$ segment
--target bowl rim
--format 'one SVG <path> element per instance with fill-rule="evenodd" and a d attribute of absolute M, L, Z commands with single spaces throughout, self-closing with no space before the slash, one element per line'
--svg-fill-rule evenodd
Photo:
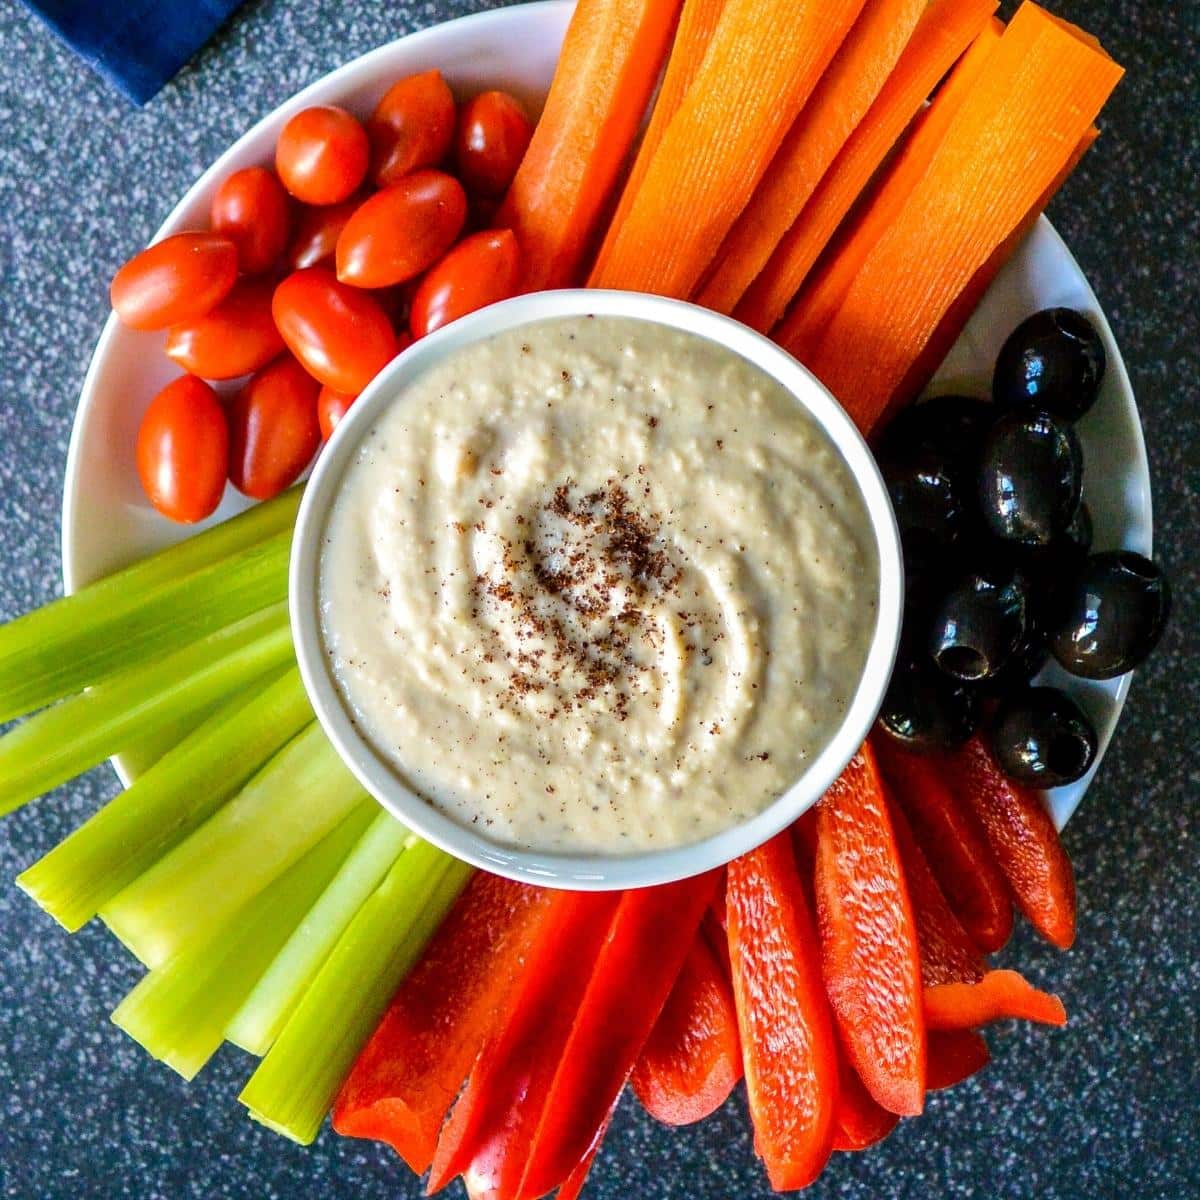
<path fill-rule="evenodd" d="M 823 795 L 863 743 L 881 704 L 899 643 L 903 597 L 903 573 L 898 529 L 883 479 L 862 435 L 833 395 L 800 363 L 762 335 L 733 320 L 685 302 L 646 294 L 594 289 L 564 289 L 520 296 L 482 309 L 414 343 L 386 367 L 361 394 L 322 453 L 300 504 L 289 569 L 289 604 L 295 648 L 303 682 L 319 721 L 344 763 L 371 795 L 409 828 L 447 852 L 478 867 L 524 882 L 583 891 L 649 886 L 688 877 L 725 864 L 788 827 Z M 324 530 L 343 477 L 365 435 L 392 403 L 400 402 L 405 385 L 458 350 L 500 332 L 547 320 L 586 315 L 624 317 L 684 331 L 724 347 L 772 377 L 808 411 L 846 463 L 863 500 L 878 558 L 879 584 L 875 626 L 861 676 L 839 726 L 801 776 L 761 812 L 695 844 L 624 855 L 536 851 L 498 844 L 442 812 L 412 790 L 355 725 L 330 671 L 320 621 L 319 570 Z"/>

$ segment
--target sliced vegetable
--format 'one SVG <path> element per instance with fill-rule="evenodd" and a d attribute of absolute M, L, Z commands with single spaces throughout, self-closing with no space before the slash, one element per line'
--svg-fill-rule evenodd
<path fill-rule="evenodd" d="M 369 825 L 360 826 L 354 842 L 321 893 L 291 930 L 229 1023 L 224 1034 L 237 1046 L 261 1057 L 270 1049 L 312 980 L 353 918 L 401 855 L 417 839 L 389 813 L 371 804 Z"/>
<path fill-rule="evenodd" d="M 926 989 L 924 998 L 925 1018 L 930 1029 L 951 1031 L 977 1028 L 985 1024 L 1004 1019 L 1020 1019 L 1056 1026 L 1065 1026 L 1067 1018 L 1065 1008 L 1058 997 L 1034 988 L 1019 973 L 1009 970 L 989 970 L 980 981 L 972 983 L 957 982 L 941 984 Z"/>
<path fill-rule="evenodd" d="M 153 732 L 190 713 L 196 713 L 241 687 L 285 666 L 293 654 L 286 603 L 279 603 L 155 660 L 111 674 L 93 687 L 31 717 L 0 737 L 0 816 L 103 761 L 139 736 Z"/>
<path fill-rule="evenodd" d="M 366 125 L 371 151 L 370 177 L 377 187 L 389 186 L 415 170 L 439 165 L 449 152 L 455 131 L 456 109 L 453 94 L 439 71 L 431 70 L 400 79 L 384 93 Z"/>
<path fill-rule="evenodd" d="M 873 753 L 864 745 L 817 806 L 817 853 L 814 879 L 825 985 L 848 1058 L 874 1099 L 885 1108 L 900 1115 L 919 1115 L 924 1103 L 926 1051 L 916 926 Z"/>
<path fill-rule="evenodd" d="M 291 117 L 280 132 L 275 151 L 275 165 L 278 176 L 289 193 L 302 202 L 314 205 L 336 204 L 349 198 L 361 184 L 367 172 L 370 151 L 366 130 L 350 113 L 337 106 L 314 106 L 302 110 Z"/>
<path fill-rule="evenodd" d="M 137 779 L 131 787 L 119 793 L 83 825 L 17 878 L 17 884 L 69 931 L 74 932 L 199 825 L 242 786 L 263 763 L 312 720 L 312 710 L 295 666 L 273 681 L 241 690 Z"/>
<path fill-rule="evenodd" d="M 301 1144 L 311 1143 L 358 1053 L 396 989 L 415 963 L 469 878 L 473 869 L 420 840 L 403 853 L 350 923 L 282 1031 L 239 1097 L 256 1120 Z"/>
<path fill-rule="evenodd" d="M 959 296 L 1057 180 L 1123 72 L 1092 40 L 1030 3 L 1022 4 L 986 63 L 980 79 L 955 114 L 929 166 L 867 256 L 806 364 L 836 395 L 863 430 L 872 428 L 892 401 L 921 383 L 910 372 Z"/>
<path fill-rule="evenodd" d="M 768 166 L 760 184 L 723 241 L 704 286 L 696 296 L 697 303 L 723 313 L 731 313 L 798 216 L 824 174 L 891 75 L 926 6 L 926 0 L 873 0 L 865 3 L 838 50 Z"/>
<path fill-rule="evenodd" d="M 942 759 L 909 753 L 898 748 L 884 736 L 871 742 L 891 795 L 905 815 L 927 862 L 951 908 L 982 953 L 992 953 L 1005 946 L 1011 934 L 1013 921 L 1012 906 L 1008 887 L 983 832 L 968 807 L 959 802 L 950 789 L 947 765 Z"/>
<path fill-rule="evenodd" d="M 679 0 L 583 0 L 575 9 L 565 37 L 543 114 L 494 224 L 514 230 L 521 250 L 524 291 L 576 285 L 595 241 L 667 53 L 679 8 Z"/>
<path fill-rule="evenodd" d="M 149 967 L 158 966 L 213 929 L 299 859 L 358 805 L 364 794 L 315 721 L 273 756 L 239 793 L 138 879 L 101 908 L 101 916 L 116 935 Z"/>
<path fill-rule="evenodd" d="M 191 232 L 170 236 L 141 251 L 121 267 L 113 278 L 110 290 L 112 306 L 122 324 L 137 330 L 159 330 L 180 322 L 193 320 L 203 316 L 218 304 L 234 286 L 238 267 L 236 246 L 229 238 L 215 233 Z"/>
<path fill-rule="evenodd" d="M 556 1192 L 554 1200 L 578 1200 L 584 1187 L 592 1165 L 601 1146 L 611 1120 L 611 1111 L 594 1143 Z"/>
<path fill-rule="evenodd" d="M 481 196 L 500 197 L 509 189 L 532 137 L 533 127 L 519 101 L 507 92 L 493 90 L 482 93 L 466 102 L 459 117 L 455 140 L 455 164 L 458 176 L 468 190 Z"/>
<path fill-rule="evenodd" d="M 726 1100 L 743 1073 L 742 1060 L 732 988 L 728 974 L 701 931 L 692 944 L 673 989 L 641 1053 L 629 1081 L 645 1111 L 663 1123 L 680 1127 L 709 1117 Z"/>
<path fill-rule="evenodd" d="M 951 789 L 957 801 L 968 805 L 985 832 L 991 850 L 1022 912 L 1043 937 L 1061 949 L 1069 948 L 1075 936 L 1075 886 L 1072 868 L 1041 794 L 1016 785 L 1001 772 L 981 738 L 977 736 L 947 759 Z"/>
<path fill-rule="evenodd" d="M 226 1023 L 307 910 L 320 895 L 371 818 L 373 805 L 365 799 L 359 808 L 293 866 L 203 940 L 188 947 L 147 974 L 114 1010 L 112 1020 L 153 1056 L 166 1064 L 190 1081 L 222 1043 Z"/>
<path fill-rule="evenodd" d="M 337 1099 L 333 1114 L 334 1128 L 341 1134 L 387 1141 L 417 1174 L 426 1171 L 432 1162 L 441 1124 L 482 1046 L 500 1020 L 531 943 L 546 920 L 553 893 L 480 872 L 475 875 L 420 960 L 391 1001 L 390 1007 L 358 1058 Z"/>
<path fill-rule="evenodd" d="M 230 239 L 236 247 L 238 266 L 242 274 L 255 275 L 268 271 L 278 263 L 287 244 L 290 224 L 290 208 L 286 191 L 275 174 L 267 168 L 255 166 L 236 171 L 223 180 L 213 196 L 210 219 L 213 230 Z"/>
<path fill-rule="evenodd" d="M 224 300 L 201 318 L 172 326 L 167 334 L 166 354 L 184 370 L 201 378 L 221 380 L 236 378 L 261 369 L 282 352 L 284 345 L 273 320 L 271 306 L 273 287 L 268 280 L 245 280 L 238 283 Z"/>
<path fill-rule="evenodd" d="M 733 985 L 756 1152 L 763 1158 L 772 1188 L 785 1191 L 806 1186 L 819 1176 L 832 1147 L 838 1064 L 831 1014 L 822 981 L 817 941 L 797 870 L 789 836 L 786 832 L 728 864 L 726 905 Z"/>
<path fill-rule="evenodd" d="M 980 1071 L 991 1060 L 987 1045 L 979 1034 L 969 1030 L 930 1030 L 928 1036 L 928 1053 L 927 1086 L 929 1090 L 942 1090 L 955 1086 Z"/>
<path fill-rule="evenodd" d="M 834 1119 L 833 1150 L 860 1152 L 884 1140 L 898 1124 L 899 1117 L 880 1106 L 867 1090 L 843 1051 L 839 1056 L 838 1090 Z"/>
<path fill-rule="evenodd" d="M 540 1122 L 533 1140 L 518 1194 L 526 1200 L 534 1200 L 564 1181 L 595 1144 L 669 996 L 717 885 L 716 871 L 682 881 L 624 892 L 592 971 L 556 1071 L 543 1102 Z"/>
<path fill-rule="evenodd" d="M 789 0 L 727 0 L 695 79 L 666 130 L 621 223 L 611 226 L 590 281 L 592 286 L 625 288 L 684 298 L 692 294 L 724 238 L 747 203 L 787 131 L 803 107 L 862 6 L 862 0 L 824 0 L 820 3 Z"/>

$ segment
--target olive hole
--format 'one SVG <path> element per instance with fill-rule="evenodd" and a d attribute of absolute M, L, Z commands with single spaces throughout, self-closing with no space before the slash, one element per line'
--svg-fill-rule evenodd
<path fill-rule="evenodd" d="M 1052 740 L 1048 757 L 1050 767 L 1056 775 L 1067 776 L 1082 773 L 1087 761 L 1087 750 L 1080 740 L 1063 734 Z"/>
<path fill-rule="evenodd" d="M 967 646 L 950 646 L 941 650 L 938 656 L 939 666 L 944 670 L 960 678 L 974 680 L 983 678 L 987 673 L 987 659 L 979 652 Z"/>

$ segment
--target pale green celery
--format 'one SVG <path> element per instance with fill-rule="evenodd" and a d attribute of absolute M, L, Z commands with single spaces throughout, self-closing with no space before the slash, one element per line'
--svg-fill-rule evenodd
<path fill-rule="evenodd" d="M 311 1143 L 360 1049 L 380 1019 L 392 995 L 416 961 L 472 873 L 472 868 L 420 840 L 404 851 L 381 884 L 358 911 L 239 1097 L 256 1120 L 301 1144 Z"/>
<path fill-rule="evenodd" d="M 153 969 L 193 942 L 201 939 L 281 874 L 332 829 L 360 802 L 365 793 L 344 765 L 318 725 L 313 723 L 281 749 L 235 796 L 143 874 L 100 909 L 101 918 L 137 957 Z"/>
<path fill-rule="evenodd" d="M 138 662 L 152 660 L 285 597 L 290 541 L 302 489 L 293 489 L 279 497 L 28 614 L 0 627 L 0 722 L 30 712 Z"/>
<path fill-rule="evenodd" d="M 281 602 L 163 657 L 128 669 L 33 716 L 0 737 L 0 816 L 92 767 L 131 742 L 136 734 L 151 734 L 189 713 L 199 712 L 232 691 L 288 664 L 293 655 L 286 602 Z"/>
<path fill-rule="evenodd" d="M 339 869 L 338 874 L 301 921 L 228 1026 L 225 1037 L 243 1049 L 260 1056 L 267 1052 L 347 926 L 405 849 L 416 842 L 416 837 L 385 811 L 378 811 L 373 823 Z"/>
<path fill-rule="evenodd" d="M 116 752 L 126 773 L 132 780 L 136 780 L 207 720 L 217 711 L 219 704 L 210 706 L 200 712 L 186 715 L 148 736 L 135 736 L 132 741 Z M 224 697 L 222 701 L 228 701 L 231 697 Z"/>
<path fill-rule="evenodd" d="M 112 1013 L 112 1021 L 158 1059 L 165 1063 L 190 1081 L 222 1043 L 225 1025 L 309 908 L 333 879 L 345 858 L 374 816 L 374 803 L 366 801 L 293 866 L 226 921 L 212 936 L 192 945 L 145 976 Z"/>
<path fill-rule="evenodd" d="M 72 933 L 212 815 L 231 796 L 268 760 L 314 717 L 297 670 L 293 666 L 282 675 L 255 685 L 228 701 L 127 790 L 119 794 L 76 831 L 18 877 L 16 883 Z"/>

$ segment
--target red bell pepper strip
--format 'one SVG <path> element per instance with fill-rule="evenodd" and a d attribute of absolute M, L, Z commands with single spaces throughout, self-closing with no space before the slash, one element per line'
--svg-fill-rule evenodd
<path fill-rule="evenodd" d="M 557 1191 L 555 1200 L 577 1200 L 581 1194 L 597 1154 L 601 1146 L 616 1107 L 615 1103 L 591 1147 Z"/>
<path fill-rule="evenodd" d="M 528 953 L 518 982 L 509 999 L 504 1021 L 483 1047 L 440 1134 L 426 1191 L 436 1192 L 457 1175 L 470 1170 L 470 1185 L 481 1194 L 515 1197 L 546 1093 L 564 1050 L 576 1012 L 620 898 L 620 893 L 578 893 L 561 891 L 552 894 L 543 926 Z"/>
<path fill-rule="evenodd" d="M 534 1200 L 564 1182 L 595 1142 L 669 997 L 716 889 L 720 873 L 713 871 L 690 879 L 622 893 L 552 1080 L 541 1106 L 541 1116 L 516 1200 Z"/>
<path fill-rule="evenodd" d="M 949 906 L 901 810 L 889 801 L 888 810 L 916 923 L 922 985 L 926 987 L 943 982 L 973 982 L 981 979 L 985 971 L 982 956 Z"/>
<path fill-rule="evenodd" d="M 382 1021 L 361 1052 L 334 1105 L 332 1125 L 342 1135 L 375 1139 L 390 1144 L 415 1172 L 422 1173 L 430 1166 L 442 1122 L 479 1050 L 498 1019 L 529 944 L 546 912 L 549 892 L 481 872 L 476 874 L 395 996 Z"/>
<path fill-rule="evenodd" d="M 885 1139 L 899 1122 L 899 1117 L 883 1108 L 872 1098 L 843 1052 L 839 1056 L 839 1085 L 835 1115 L 835 1125 L 832 1149 L 840 1151 L 861 1151 Z"/>
<path fill-rule="evenodd" d="M 924 1103 L 926 1050 L 916 926 L 873 754 L 865 744 L 817 805 L 817 854 L 814 878 L 824 979 L 841 1038 L 853 1066 L 875 1101 L 897 1115 L 919 1115 Z"/>
<path fill-rule="evenodd" d="M 995 953 L 1007 943 L 1013 927 L 1012 904 L 1008 887 L 983 832 L 966 806 L 958 803 L 949 786 L 947 765 L 942 758 L 912 754 L 897 747 L 891 738 L 882 733 L 872 738 L 880 769 L 892 795 L 904 813 L 949 904 L 980 951 L 985 954 Z"/>
<path fill-rule="evenodd" d="M 941 1090 L 957 1085 L 978 1072 L 991 1060 L 986 1042 L 980 1034 L 969 1030 L 930 1030 L 928 1036 L 928 1053 L 927 1086 L 928 1090 Z"/>
<path fill-rule="evenodd" d="M 742 1076 L 743 1070 L 732 989 L 726 969 L 717 959 L 701 929 L 691 947 L 674 986 L 634 1068 L 629 1082 L 645 1110 L 665 1125 L 682 1126 L 701 1120 L 719 1108 Z"/>
<path fill-rule="evenodd" d="M 989 970 L 978 983 L 947 983 L 925 989 L 924 1006 L 926 1023 L 931 1030 L 954 1030 L 973 1029 L 996 1020 L 1019 1019 L 1060 1027 L 1066 1024 L 1066 1011 L 1059 997 L 1035 988 L 1018 973 L 1011 970 Z"/>
<path fill-rule="evenodd" d="M 763 1159 L 772 1188 L 785 1191 L 806 1186 L 820 1175 L 831 1151 L 838 1080 L 838 1061 L 828 1000 L 822 982 L 817 940 L 796 867 L 790 835 L 787 831 L 728 865 L 727 894 L 728 930 L 736 1008 L 756 1150 Z"/>
<path fill-rule="evenodd" d="M 1060 949 L 1069 948 L 1074 941 L 1076 901 L 1073 871 L 1041 794 L 1013 783 L 1001 771 L 978 735 L 949 757 L 951 788 L 959 802 L 969 805 L 984 830 L 993 853 L 1022 912 L 1041 935 Z"/>

